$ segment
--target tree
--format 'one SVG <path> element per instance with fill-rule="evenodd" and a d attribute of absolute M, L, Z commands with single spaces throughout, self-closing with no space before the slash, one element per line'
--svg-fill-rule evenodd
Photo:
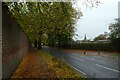
<path fill-rule="evenodd" d="M 47 33 L 49 40 L 49 44 L 53 46 L 56 45 L 59 47 L 70 40 L 71 40 L 72 37 L 74 33 L 75 28 L 74 23 L 75 25 L 75 21 L 77 17 L 76 16 L 76 10 L 72 7 L 72 3 L 68 2 L 55 2 L 57 3 L 53 3 L 51 7 L 51 9 L 52 9 L 50 14 L 52 15 L 50 16 L 53 16 L 49 24 L 50 24 L 49 26 L 51 27 L 48 27 L 52 29 L 49 29 Z"/>
<path fill-rule="evenodd" d="M 115 18 L 115 22 L 110 24 L 109 26 L 110 34 L 110 38 L 111 42 L 115 48 L 117 48 L 120 52 L 120 18 L 116 19 Z"/>
<path fill-rule="evenodd" d="M 34 46 L 39 48 L 41 47 L 41 43 L 43 39 L 42 38 L 43 34 L 47 34 L 50 41 L 48 42 L 54 42 L 51 44 L 58 42 L 58 45 L 60 45 L 64 42 L 62 41 L 67 41 L 71 38 L 72 38 L 74 31 L 74 25 L 76 16 L 76 12 L 74 8 L 73 7 L 71 2 L 32 2 L 18 3 L 14 2 L 10 4 L 8 4 L 10 9 L 10 10 L 14 16 L 17 21 L 28 36 L 30 40 L 31 40 L 34 45 Z"/>
<path fill-rule="evenodd" d="M 49 3 L 43 2 L 45 3 L 39 2 L 34 2 L 18 3 L 14 2 L 10 4 L 9 5 L 10 11 L 12 12 L 15 18 L 22 28 L 27 35 L 28 37 L 34 45 L 35 47 L 40 48 L 41 48 L 41 44 L 42 36 L 46 31 L 47 27 L 49 23 L 48 22 L 49 18 L 48 20 L 48 13 L 47 13 L 49 9 Z"/>
<path fill-rule="evenodd" d="M 77 10 L 73 7 L 73 3 L 71 2 L 28 2 L 24 1 L 26 2 L 14 2 L 8 3 L 6 4 L 10 7 L 9 8 L 16 20 L 20 25 L 24 31 L 25 32 L 32 43 L 33 45 L 34 43 L 34 47 L 41 48 L 41 44 L 42 40 L 48 40 L 47 42 L 50 44 L 54 45 L 52 46 L 57 45 L 59 47 L 64 44 L 69 43 L 73 36 L 75 31 L 75 24 L 76 20 L 82 16 L 82 12 Z M 41 39 L 43 38 L 47 38 L 43 36 L 46 35 L 48 39 Z"/>

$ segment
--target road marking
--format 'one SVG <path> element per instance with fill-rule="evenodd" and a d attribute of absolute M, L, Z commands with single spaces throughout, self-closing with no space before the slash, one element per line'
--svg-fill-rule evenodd
<path fill-rule="evenodd" d="M 74 67 L 69 64 L 67 64 L 79 72 L 85 75 L 87 75 L 87 74 Z"/>
<path fill-rule="evenodd" d="M 84 60 L 79 58 L 73 57 L 81 61 L 86 61 Z"/>
<path fill-rule="evenodd" d="M 97 66 L 105 68 L 109 70 L 111 70 L 116 72 L 120 72 L 120 71 L 113 69 L 107 67 L 97 64 L 96 63 Z"/>
<path fill-rule="evenodd" d="M 81 61 L 85 61 L 85 60 L 78 58 L 71 56 L 70 57 L 77 59 Z"/>

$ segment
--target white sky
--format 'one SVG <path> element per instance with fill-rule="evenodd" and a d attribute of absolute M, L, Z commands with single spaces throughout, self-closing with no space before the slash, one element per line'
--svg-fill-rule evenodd
<path fill-rule="evenodd" d="M 77 33 L 79 37 L 75 37 L 78 39 L 76 40 L 81 40 L 83 39 L 85 34 L 87 35 L 87 39 L 94 39 L 94 37 L 98 36 L 100 34 L 105 32 L 109 32 L 109 31 L 108 27 L 109 23 L 113 22 L 115 18 L 118 18 L 118 3 L 120 0 L 100 0 L 101 2 L 97 8 L 91 8 L 93 9 L 89 8 L 84 7 L 86 6 L 81 5 L 81 3 L 79 0 L 77 3 L 77 7 L 80 8 L 83 13 L 83 17 L 81 17 L 81 19 L 77 21 L 76 26 L 77 30 L 76 33 Z"/>

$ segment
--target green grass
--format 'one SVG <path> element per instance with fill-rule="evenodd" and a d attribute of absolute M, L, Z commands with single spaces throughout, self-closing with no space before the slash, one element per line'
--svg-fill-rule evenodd
<path fill-rule="evenodd" d="M 52 70 L 57 78 L 79 78 L 81 80 L 85 80 L 85 78 L 81 78 L 81 76 L 79 74 L 75 73 L 75 71 L 68 65 L 62 61 L 54 57 L 48 53 L 40 50 L 37 52 L 41 55 L 39 56 L 44 60 L 48 67 L 49 68 Z"/>

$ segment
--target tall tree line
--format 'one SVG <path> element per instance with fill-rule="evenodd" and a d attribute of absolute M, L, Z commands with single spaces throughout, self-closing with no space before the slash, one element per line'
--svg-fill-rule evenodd
<path fill-rule="evenodd" d="M 59 47 L 64 46 L 65 43 L 69 43 L 70 39 L 71 41 L 75 31 L 75 23 L 78 17 L 79 17 L 83 14 L 81 12 L 77 12 L 77 10 L 72 6 L 72 2 L 24 2 L 20 3 L 16 2 L 10 2 L 12 3 L 7 3 L 8 6 L 13 15 L 24 31 L 27 35 L 28 37 L 31 41 L 34 46 L 34 47 L 41 48 L 41 43 L 45 35 L 47 36 L 48 44 L 48 45 L 53 46 L 57 45 Z M 77 14 L 80 13 L 79 15 Z"/>

